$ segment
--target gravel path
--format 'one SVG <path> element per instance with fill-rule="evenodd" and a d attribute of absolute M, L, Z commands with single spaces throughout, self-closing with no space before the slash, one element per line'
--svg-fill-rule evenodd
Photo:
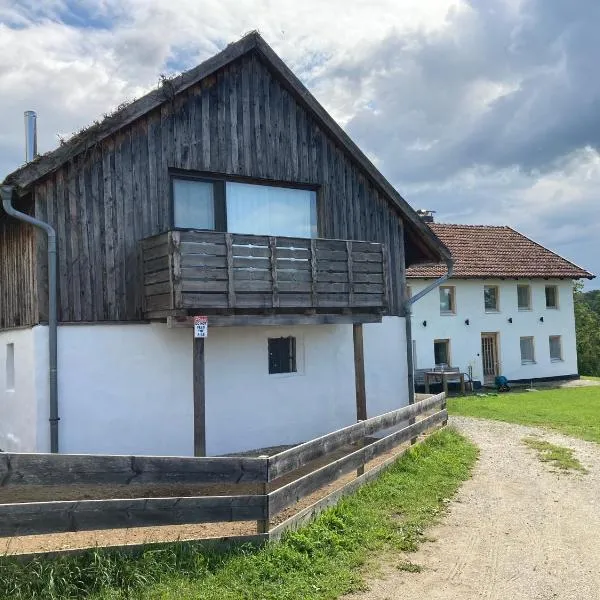
<path fill-rule="evenodd" d="M 382 579 L 371 581 L 369 592 L 351 595 L 352 600 L 422 599 L 435 600 L 489 599 L 493 600 L 600 599 L 600 445 L 563 436 L 535 428 L 478 419 L 452 418 L 450 422 L 479 446 L 481 454 L 472 479 L 466 482 L 449 506 L 449 514 L 426 534 L 434 541 L 423 543 L 418 552 L 399 557 L 424 567 L 420 573 L 401 571 L 394 566 L 399 560 L 386 567 Z M 537 434 L 549 442 L 574 449 L 576 456 L 588 470 L 588 474 L 556 473 L 548 463 L 540 463 L 535 451 L 526 448 L 521 441 L 525 435 Z"/>

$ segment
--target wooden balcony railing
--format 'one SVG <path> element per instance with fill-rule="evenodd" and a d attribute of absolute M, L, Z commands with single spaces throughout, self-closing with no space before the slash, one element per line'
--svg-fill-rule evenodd
<path fill-rule="evenodd" d="M 228 309 L 236 313 L 252 310 L 313 310 L 317 312 L 356 311 L 382 311 L 386 308 L 388 284 L 387 251 L 381 243 L 322 239 L 309 239 L 232 234 L 219 232 L 181 231 L 174 230 L 141 241 L 144 273 L 145 314 L 151 316 L 173 311 L 179 313 Z"/>

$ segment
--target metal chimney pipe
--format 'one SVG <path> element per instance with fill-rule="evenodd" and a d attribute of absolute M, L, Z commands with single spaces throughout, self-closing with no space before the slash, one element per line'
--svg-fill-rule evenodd
<path fill-rule="evenodd" d="M 26 163 L 32 162 L 37 155 L 37 116 L 35 111 L 24 111 L 25 133 L 25 157 Z"/>

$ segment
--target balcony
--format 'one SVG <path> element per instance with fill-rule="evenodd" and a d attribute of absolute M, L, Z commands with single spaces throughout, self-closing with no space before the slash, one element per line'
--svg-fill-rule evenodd
<path fill-rule="evenodd" d="M 387 251 L 381 243 L 322 239 L 308 239 L 245 235 L 217 232 L 173 230 L 141 241 L 144 276 L 144 311 L 147 318 L 179 317 L 196 314 L 231 315 L 270 315 L 277 314 L 350 315 L 354 313 L 370 314 L 378 321 L 387 304 L 388 282 Z"/>

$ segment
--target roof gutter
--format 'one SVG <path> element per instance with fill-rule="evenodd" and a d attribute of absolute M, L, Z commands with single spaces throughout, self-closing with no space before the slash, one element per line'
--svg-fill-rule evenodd
<path fill-rule="evenodd" d="M 48 243 L 47 253 L 48 257 L 48 309 L 49 339 L 49 383 L 50 405 L 50 444 L 52 453 L 58 453 L 58 396 L 57 373 L 57 275 L 56 271 L 57 259 L 57 247 L 56 232 L 49 224 L 17 210 L 12 204 L 14 187 L 10 185 L 1 185 L 0 190 L 4 211 L 10 216 L 40 229 L 46 234 Z"/>
<path fill-rule="evenodd" d="M 404 308 L 406 332 L 407 355 L 408 371 L 408 390 L 409 404 L 414 404 L 415 400 L 414 375 L 414 362 L 413 351 L 412 328 L 411 316 L 412 314 L 412 305 L 429 293 L 441 285 L 451 277 L 453 273 L 454 265 L 452 258 L 448 257 L 445 260 L 447 269 L 447 273 L 430 284 L 420 292 L 409 298 L 405 298 Z"/>

